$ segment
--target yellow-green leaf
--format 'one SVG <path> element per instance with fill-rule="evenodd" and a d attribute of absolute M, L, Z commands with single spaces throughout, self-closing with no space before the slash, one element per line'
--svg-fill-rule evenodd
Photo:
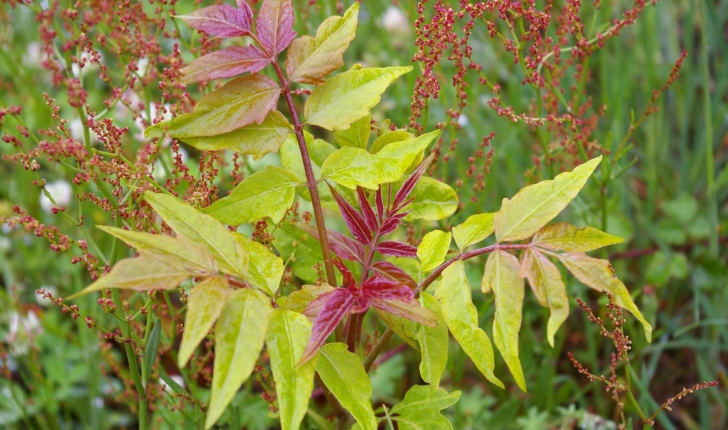
<path fill-rule="evenodd" d="M 394 406 L 390 411 L 391 419 L 397 422 L 399 430 L 452 430 L 453 427 L 446 417 L 440 413 L 441 410 L 453 405 L 459 400 L 461 393 L 459 390 L 448 394 L 443 388 L 436 388 L 433 392 L 431 387 L 416 385 L 409 389 L 401 403 Z"/>
<path fill-rule="evenodd" d="M 170 120 L 161 122 L 146 129 L 144 134 L 146 138 L 163 137 L 165 132 L 171 136 L 180 139 L 204 136 L 213 136 L 230 132 L 253 123 L 260 124 L 275 106 L 280 93 L 280 87 L 271 79 L 259 74 L 254 74 L 231 80 L 220 88 L 204 96 L 196 105 L 193 112 L 180 115 Z"/>
<path fill-rule="evenodd" d="M 220 417 L 243 383 L 249 377 L 253 370 L 265 340 L 271 315 L 273 309 L 268 298 L 257 290 L 250 288 L 244 288 L 236 291 L 228 298 L 218 319 L 216 333 L 215 356 L 211 394 L 205 425 L 206 430 L 211 428 Z"/>
<path fill-rule="evenodd" d="M 344 130 L 334 132 L 334 137 L 337 143 L 342 147 L 351 147 L 365 149 L 366 151 L 371 131 L 371 115 L 368 114 L 352 123 L 350 127 Z"/>
<path fill-rule="evenodd" d="M 634 315 L 643 324 L 646 339 L 651 342 L 652 332 L 652 327 L 643 316 L 632 299 L 625 285 L 617 278 L 609 261 L 590 257 L 583 253 L 564 253 L 562 254 L 555 254 L 567 268 L 580 282 L 589 287 L 599 291 L 611 293 L 614 298 L 616 304 L 626 309 Z"/>
<path fill-rule="evenodd" d="M 285 140 L 291 129 L 291 125 L 283 114 L 276 110 L 272 110 L 260 124 L 251 124 L 226 133 L 213 136 L 187 137 L 179 139 L 200 150 L 215 151 L 226 149 L 245 155 L 252 155 L 254 159 L 258 160 L 268 153 L 273 153 L 277 152 Z"/>
<path fill-rule="evenodd" d="M 504 251 L 496 250 L 490 254 L 487 260 L 483 277 L 482 288 L 484 293 L 492 290 L 495 296 L 495 310 L 493 330 L 494 341 L 497 348 L 500 352 L 520 389 L 525 392 L 527 391 L 526 385 L 519 357 L 519 333 L 521 325 L 524 294 L 524 284 L 523 279 L 519 277 L 519 269 L 520 265 L 516 257 Z"/>
<path fill-rule="evenodd" d="M 225 277 L 215 276 L 206 279 L 192 288 L 188 298 L 183 335 L 178 354 L 178 365 L 182 369 L 187 363 L 194 351 L 210 330 L 219 316 L 227 299 L 232 292 Z"/>
<path fill-rule="evenodd" d="M 265 170 L 257 172 L 246 178 L 233 190 L 231 194 L 207 207 L 202 212 L 210 215 L 225 224 L 236 225 L 255 222 L 267 216 L 276 224 L 280 222 L 292 204 L 295 196 L 295 189 L 299 184 L 299 180 L 294 174 L 283 168 L 272 166 L 268 166 Z"/>
<path fill-rule="evenodd" d="M 316 370 L 324 383 L 341 404 L 355 419 L 364 430 L 377 430 L 377 421 L 371 404 L 372 386 L 369 377 L 363 367 L 359 356 L 348 351 L 345 343 L 331 343 L 323 346 L 319 351 L 319 359 Z"/>
<path fill-rule="evenodd" d="M 284 430 L 298 429 L 302 420 L 306 413 L 314 384 L 314 371 L 316 358 L 308 361 L 301 366 L 297 366 L 311 336 L 312 324 L 306 317 L 298 313 L 282 309 L 275 309 L 271 317 L 267 339 L 267 349 L 270 359 L 271 369 L 275 381 L 276 393 L 279 411 L 281 427 Z"/>
<path fill-rule="evenodd" d="M 323 278 L 324 263 L 320 243 L 305 231 L 290 223 L 284 222 L 276 232 L 273 243 L 275 247 L 281 256 L 292 268 L 294 275 L 309 283 L 314 284 L 321 278 Z"/>
<path fill-rule="evenodd" d="M 419 350 L 419 345 L 416 336 L 417 336 L 418 324 L 415 322 L 405 318 L 374 308 L 374 310 L 382 321 L 399 337 L 416 350 Z"/>
<path fill-rule="evenodd" d="M 376 154 L 387 145 L 392 143 L 406 141 L 415 140 L 415 135 L 405 131 L 401 130 L 396 130 L 392 131 L 388 130 L 385 130 L 382 135 L 376 138 L 373 143 L 369 151 L 372 154 Z"/>
<path fill-rule="evenodd" d="M 563 222 L 545 227 L 535 234 L 532 240 L 533 245 L 552 250 L 560 250 L 570 252 L 585 252 L 597 249 L 606 246 L 624 242 L 622 238 L 608 234 L 592 227 L 587 227 L 579 228 L 568 223 Z"/>
<path fill-rule="evenodd" d="M 304 110 L 307 124 L 314 125 L 330 130 L 341 130 L 349 128 L 350 124 L 364 116 L 380 101 L 381 95 L 396 78 L 412 70 L 412 66 L 404 67 L 374 68 L 347 71 L 339 74 L 329 79 L 322 85 L 315 88 L 306 102 Z"/>
<path fill-rule="evenodd" d="M 141 253 L 161 261 L 167 265 L 178 266 L 191 273 L 211 274 L 217 272 L 216 264 L 211 254 L 202 246 L 189 242 L 180 236 L 175 237 L 159 234 L 154 234 L 132 231 L 106 226 L 98 226 L 98 228 L 120 239 L 135 248 Z"/>
<path fill-rule="evenodd" d="M 246 277 L 248 262 L 248 254 L 242 246 L 235 239 L 231 232 L 222 224 L 211 216 L 201 213 L 196 209 L 171 196 L 148 191 L 144 193 L 145 199 L 155 210 L 166 223 L 180 235 L 192 242 L 204 245 L 215 259 L 220 270 L 228 274 L 241 277 Z"/>
<path fill-rule="evenodd" d="M 493 233 L 494 229 L 494 213 L 483 213 L 470 216 L 461 224 L 451 229 L 456 243 L 459 249 L 462 250 L 468 246 L 481 241 L 485 239 Z"/>
<path fill-rule="evenodd" d="M 417 183 L 409 197 L 415 199 L 405 208 L 410 213 L 403 219 L 407 222 L 411 222 L 418 219 L 422 219 L 428 221 L 438 221 L 448 217 L 456 211 L 458 206 L 458 198 L 456 192 L 448 185 L 435 179 L 423 175 Z"/>
<path fill-rule="evenodd" d="M 182 281 L 195 275 L 184 268 L 166 264 L 161 261 L 148 256 L 143 255 L 136 258 L 128 258 L 117 262 L 110 272 L 93 283 L 80 292 L 67 298 L 71 299 L 95 291 L 110 288 L 127 289 L 145 291 L 176 288 Z"/>
<path fill-rule="evenodd" d="M 523 240 L 530 237 L 560 213 L 579 192 L 601 160 L 601 155 L 575 168 L 573 172 L 560 173 L 554 180 L 546 180 L 524 188 L 517 193 L 511 200 L 503 199 L 501 209 L 494 215 L 495 233 L 498 242 Z"/>
<path fill-rule="evenodd" d="M 234 237 L 239 244 L 241 244 L 248 254 L 249 258 L 248 270 L 244 278 L 253 286 L 262 290 L 271 296 L 274 296 L 279 286 L 284 270 L 285 270 L 283 260 L 274 254 L 264 245 L 254 241 L 242 234 L 235 232 Z"/>
<path fill-rule="evenodd" d="M 421 272 L 424 273 L 430 272 L 444 262 L 446 256 L 451 242 L 451 233 L 447 233 L 440 230 L 433 230 L 425 235 L 417 248 L 417 255 L 421 263 Z"/>
<path fill-rule="evenodd" d="M 363 149 L 348 147 L 341 148 L 329 156 L 322 165 L 321 174 L 324 178 L 334 181 L 347 188 L 354 189 L 358 186 L 370 189 L 376 190 L 379 184 L 397 181 L 405 172 L 415 158 L 423 152 L 426 148 L 439 134 L 439 130 L 421 136 L 414 140 L 392 143 L 386 146 L 376 154 L 372 155 Z"/>
<path fill-rule="evenodd" d="M 442 376 L 446 368 L 448 356 L 448 346 L 449 336 L 447 326 L 442 316 L 439 302 L 430 294 L 423 292 L 420 296 L 419 301 L 423 307 L 432 311 L 437 315 L 438 325 L 434 327 L 429 327 L 421 324 L 416 336 L 420 347 L 421 357 L 421 362 L 419 368 L 422 379 L 429 384 L 433 394 L 438 387 Z"/>
<path fill-rule="evenodd" d="M 569 304 L 565 286 L 558 268 L 545 256 L 535 249 L 529 249 L 524 253 L 519 274 L 523 278 L 527 278 L 532 289 L 540 304 L 550 309 L 550 315 L 547 326 L 547 337 L 550 345 L 554 347 L 554 337 L 559 328 L 567 318 L 569 313 Z"/>
<path fill-rule="evenodd" d="M 295 291 L 286 296 L 282 296 L 277 299 L 277 303 L 281 308 L 300 313 L 304 312 L 309 304 L 319 296 L 324 293 L 333 291 L 333 288 L 327 284 L 323 284 L 319 285 L 303 285 L 300 290 Z"/>
<path fill-rule="evenodd" d="M 319 26 L 315 38 L 304 36 L 294 40 L 288 49 L 286 61 L 286 68 L 290 81 L 318 85 L 324 82 L 324 78 L 333 71 L 344 65 L 343 56 L 355 34 L 358 21 L 359 3 L 356 2 L 347 10 L 343 17 L 333 16 L 328 18 Z"/>
<path fill-rule="evenodd" d="M 485 377 L 491 382 L 499 387 L 504 388 L 503 383 L 494 375 L 495 360 L 491 343 L 487 335 L 478 325 L 478 318 L 477 311 L 472 301 L 471 290 L 465 274 L 464 263 L 459 260 L 452 264 L 443 271 L 440 284 L 434 295 L 440 302 L 443 319 L 455 339 Z"/>

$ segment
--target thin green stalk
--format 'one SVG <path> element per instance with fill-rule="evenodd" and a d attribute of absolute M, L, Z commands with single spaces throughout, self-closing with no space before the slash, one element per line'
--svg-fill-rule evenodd
<path fill-rule="evenodd" d="M 702 75 L 704 91 L 704 97 L 703 101 L 704 105 L 706 168 L 707 190 L 706 197 L 709 210 L 709 215 L 711 226 L 711 233 L 709 236 L 709 247 L 710 253 L 714 256 L 718 256 L 718 217 L 717 202 L 715 198 L 714 171 L 713 138 L 712 112 L 711 99 L 709 65 L 709 39 L 707 27 L 708 15 L 705 2 L 701 0 L 701 8 L 702 18 L 701 33 L 702 39 L 701 50 Z"/>

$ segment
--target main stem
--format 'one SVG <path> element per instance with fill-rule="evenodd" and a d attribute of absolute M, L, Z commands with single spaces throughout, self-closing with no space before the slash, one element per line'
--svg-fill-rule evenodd
<path fill-rule="evenodd" d="M 324 260 L 326 274 L 328 283 L 332 286 L 336 286 L 336 279 L 331 257 L 330 249 L 316 179 L 313 170 L 303 132 L 303 126 L 298 116 L 292 96 L 289 84 L 280 67 L 275 60 L 272 64 L 278 76 L 292 119 L 296 136 L 301 154 L 308 187 L 311 198 L 318 234 Z"/>

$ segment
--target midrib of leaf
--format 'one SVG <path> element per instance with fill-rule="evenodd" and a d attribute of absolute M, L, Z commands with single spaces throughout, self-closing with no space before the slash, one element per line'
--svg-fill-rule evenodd
<path fill-rule="evenodd" d="M 349 385 L 337 366 L 335 366 L 333 362 L 328 356 L 324 350 L 321 350 L 323 356 L 330 364 L 336 373 L 337 376 L 341 382 L 346 388 L 347 391 L 354 401 L 354 406 L 363 416 L 367 415 L 367 411 L 363 409 L 357 400 L 357 398 L 354 394 L 354 391 Z"/>
<path fill-rule="evenodd" d="M 566 184 L 557 191 L 552 194 L 546 199 L 536 206 L 516 223 L 512 225 L 511 229 L 504 233 L 501 237 L 501 239 L 507 237 L 510 232 L 511 232 L 524 222 L 531 215 L 555 197 L 566 188 L 574 182 L 580 178 L 577 176 L 571 181 Z"/>
<path fill-rule="evenodd" d="M 293 401 L 295 406 L 296 377 L 296 365 L 295 361 L 293 357 L 293 342 L 290 329 L 288 317 L 286 316 L 285 311 L 281 311 L 282 318 L 284 322 L 284 327 L 290 353 L 288 354 L 290 367 L 293 371 L 291 377 L 293 381 L 294 392 Z"/>
<path fill-rule="evenodd" d="M 496 285 L 493 286 L 493 290 L 496 297 L 496 303 L 501 292 L 500 289 L 501 283 L 501 270 L 500 259 L 499 251 L 496 251 L 495 257 L 496 269 L 495 267 L 496 275 Z M 507 340 L 507 334 L 504 330 L 504 324 L 498 322 L 497 326 L 503 340 L 504 347 L 510 359 L 511 351 L 509 343 Z"/>
<path fill-rule="evenodd" d="M 354 97 L 352 96 L 368 86 L 373 82 L 380 78 L 381 78 L 387 75 L 383 74 L 375 77 L 367 81 L 367 82 L 353 90 L 351 93 L 347 93 L 338 100 L 329 105 L 324 109 L 318 111 L 313 117 L 307 118 L 306 123 L 310 123 L 312 119 L 313 119 L 333 108 L 343 101 L 349 97 Z"/>
<path fill-rule="evenodd" d="M 158 244 L 152 245 L 157 249 L 165 252 L 166 253 L 179 258 L 182 260 L 190 262 L 207 269 L 212 269 L 203 261 L 198 261 L 188 255 L 179 252 L 179 248 L 170 248 L 159 245 L 166 245 L 163 241 Z M 116 231 L 103 228 L 101 229 L 113 236 L 118 237 L 115 233 L 111 233 Z M 134 241 L 144 242 L 147 246 L 150 242 L 147 242 L 143 239 L 139 239 L 135 237 L 131 236 Z M 144 253 L 147 250 L 136 248 Z M 119 239 L 125 242 L 125 240 L 119 237 Z M 146 254 L 152 258 L 155 256 Z M 138 233 L 136 232 L 128 231 L 131 233 Z M 166 264 L 174 266 L 173 264 Z M 119 235 L 120 237 L 123 233 Z"/>
<path fill-rule="evenodd" d="M 190 19 L 200 21 L 209 21 L 225 25 L 239 30 L 245 33 L 249 33 L 250 31 L 232 23 L 228 21 L 221 20 L 216 18 L 204 17 L 199 17 L 191 15 L 187 15 L 182 19 Z M 179 16 L 174 16 L 177 17 Z"/>

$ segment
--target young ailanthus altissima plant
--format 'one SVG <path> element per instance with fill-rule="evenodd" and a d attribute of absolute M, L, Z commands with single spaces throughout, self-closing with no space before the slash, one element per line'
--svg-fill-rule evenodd
<path fill-rule="evenodd" d="M 147 291 L 166 290 L 189 284 L 183 335 L 176 362 L 183 368 L 212 330 L 214 340 L 214 365 L 205 428 L 212 428 L 258 363 L 268 363 L 275 383 L 275 403 L 283 429 L 298 429 L 306 413 L 317 380 L 341 428 L 353 417 L 357 428 L 374 430 L 384 418 L 398 423 L 398 428 L 453 428 L 440 411 L 458 401 L 459 392 L 448 393 L 438 386 L 448 358 L 448 339 L 451 334 L 487 380 L 500 387 L 491 340 L 480 326 L 465 268 L 468 259 L 488 254 L 480 290 L 495 297 L 493 340 L 520 389 L 526 391 L 518 346 L 526 279 L 539 302 L 550 310 L 547 333 L 550 344 L 569 312 L 565 286 L 554 260 L 560 262 L 584 285 L 609 294 L 643 324 L 648 341 L 653 331 L 608 262 L 585 253 L 622 240 L 591 227 L 578 228 L 566 223 L 549 224 L 581 190 L 601 160 L 600 156 L 548 180 L 526 187 L 493 213 L 475 214 L 449 232 L 434 229 L 415 247 L 397 240 L 397 227 L 417 219 L 442 220 L 457 209 L 457 195 L 448 185 L 425 175 L 434 157 L 427 152 L 440 133 L 381 127 L 379 136 L 371 143 L 371 110 L 394 79 L 411 71 L 412 67 L 365 68 L 360 66 L 329 76 L 344 65 L 342 56 L 356 33 L 359 6 L 356 2 L 341 16 L 326 18 L 314 36 L 297 37 L 293 30 L 294 14 L 290 0 L 264 0 L 256 18 L 244 0 L 237 0 L 237 7 L 222 3 L 179 17 L 194 29 L 218 38 L 244 38 L 248 45 L 228 47 L 202 56 L 181 70 L 184 83 L 234 78 L 198 101 L 193 111 L 146 128 L 146 137 L 163 139 L 170 137 L 201 150 L 227 150 L 257 158 L 279 151 L 282 167 L 270 166 L 244 179 L 228 196 L 206 207 L 185 203 L 166 190 L 144 191 L 143 200 L 158 214 L 164 235 L 121 229 L 121 223 L 103 230 L 136 249 L 140 255 L 118 261 L 109 272 L 79 294 L 113 288 Z M 428 386 L 413 386 L 400 404 L 378 417 L 371 403 L 372 389 L 367 373 L 384 345 L 395 334 L 421 353 L 420 374 Z M 371 310 L 389 327 L 364 358 L 359 355 L 363 320 Z M 264 244 L 236 230 L 241 224 L 254 224 L 267 219 L 278 226 Z M 286 217 L 298 196 L 311 202 L 315 224 L 289 222 Z M 308 285 L 287 294 L 279 289 L 287 263 Z M 338 209 L 351 235 L 328 229 L 323 208 Z M 158 323 L 145 340 L 152 361 L 160 331 Z M 311 135 L 314 127 L 332 131 L 337 146 Z M 482 248 L 472 247 L 494 234 L 496 243 Z M 306 95 L 303 112 L 299 112 L 293 96 Z M 288 117 L 276 109 L 281 96 L 288 108 Z M 324 279 L 319 280 L 318 262 L 322 260 Z M 277 59 L 285 50 L 285 64 Z"/>

